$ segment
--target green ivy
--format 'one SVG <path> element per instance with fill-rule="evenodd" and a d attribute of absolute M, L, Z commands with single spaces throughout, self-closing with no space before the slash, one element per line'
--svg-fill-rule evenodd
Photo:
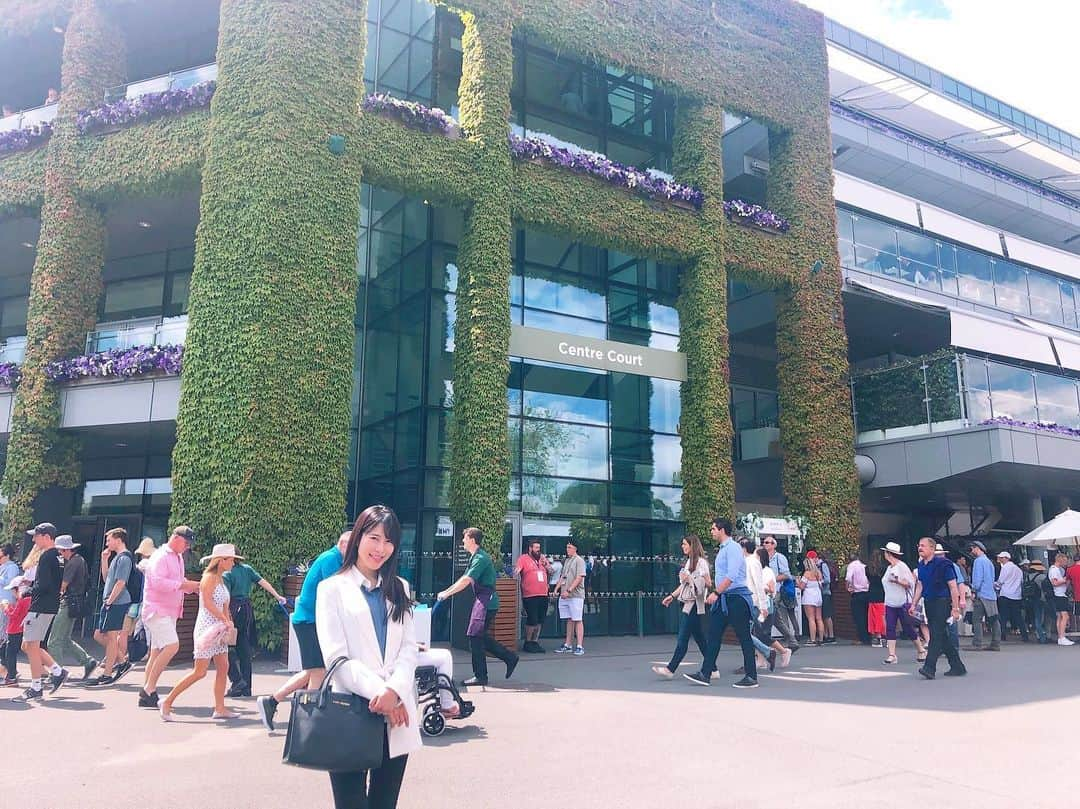
<path fill-rule="evenodd" d="M 62 69 L 62 94 L 52 136 L 46 148 L 43 203 L 40 214 L 41 226 L 29 297 L 26 356 L 21 368 L 23 376 L 15 394 L 6 463 L 1 488 L 9 500 L 4 512 L 4 531 L 10 537 L 33 523 L 33 502 L 39 493 L 51 485 L 78 486 L 80 475 L 79 450 L 72 437 L 60 435 L 59 391 L 45 377 L 46 364 L 78 352 L 84 344 L 87 332 L 95 326 L 105 248 L 105 226 L 101 210 L 78 195 L 78 137 L 74 115 L 122 76 L 123 50 L 121 37 L 94 0 L 75 0 L 66 32 Z"/>

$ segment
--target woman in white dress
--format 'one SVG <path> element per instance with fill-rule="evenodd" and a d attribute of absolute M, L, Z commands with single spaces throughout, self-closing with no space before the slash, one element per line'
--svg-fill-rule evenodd
<path fill-rule="evenodd" d="M 824 624 L 822 616 L 823 590 L 822 591 L 823 576 L 818 565 L 816 552 L 811 550 L 806 555 L 804 572 L 796 584 L 802 592 L 802 605 L 806 616 L 809 635 L 811 645 L 820 645 L 824 637 Z"/>
<path fill-rule="evenodd" d="M 210 555 L 202 558 L 205 569 L 199 586 L 200 604 L 194 631 L 194 668 L 170 692 L 160 704 L 159 709 L 162 719 L 167 722 L 172 720 L 171 708 L 179 695 L 206 676 L 212 659 L 215 667 L 213 718 L 222 720 L 233 719 L 239 716 L 227 708 L 224 701 L 228 667 L 228 637 L 234 626 L 228 606 L 229 593 L 222 577 L 225 572 L 233 568 L 235 561 L 245 558 L 238 556 L 234 544 L 217 544 Z"/>

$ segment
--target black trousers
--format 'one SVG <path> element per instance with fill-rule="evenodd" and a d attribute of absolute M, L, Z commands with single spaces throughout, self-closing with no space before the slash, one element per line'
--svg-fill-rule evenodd
<path fill-rule="evenodd" d="M 998 604 L 1001 620 L 1002 639 L 1005 640 L 1008 633 L 1008 626 L 1018 629 L 1024 641 L 1029 641 L 1027 625 L 1023 617 L 1022 601 L 1020 600 L 1003 597 L 999 595 Z"/>
<path fill-rule="evenodd" d="M 931 673 L 936 673 L 936 666 L 938 658 L 944 653 L 950 665 L 950 668 L 959 671 L 966 671 L 965 667 L 960 657 L 958 649 L 953 645 L 948 629 L 947 621 L 951 613 L 951 600 L 947 598 L 924 598 L 925 611 L 930 633 L 930 641 L 926 659 L 923 665 L 925 669 Z"/>
<path fill-rule="evenodd" d="M 736 595 L 729 595 L 726 599 L 728 613 L 724 613 L 721 608 L 721 600 L 716 601 L 709 615 L 708 640 L 706 653 L 700 673 L 705 677 L 711 677 L 712 672 L 716 670 L 716 661 L 721 647 L 724 633 L 730 624 L 739 641 L 743 656 L 743 665 L 746 675 L 756 680 L 757 676 L 755 650 L 751 638 L 752 618 L 749 606 L 743 597 Z"/>
<path fill-rule="evenodd" d="M 389 757 L 388 738 L 384 737 L 384 764 L 377 769 L 348 772 L 329 772 L 335 809 L 395 809 L 397 802 L 407 762 L 408 756 Z"/>
<path fill-rule="evenodd" d="M 495 618 L 497 610 L 489 610 L 486 615 L 484 629 L 478 636 L 469 636 L 469 641 L 473 673 L 477 679 L 484 683 L 488 682 L 488 673 L 486 657 L 486 652 L 489 652 L 502 661 L 508 664 L 516 659 L 516 655 L 491 637 L 486 631 Z"/>
<path fill-rule="evenodd" d="M 229 647 L 229 662 L 228 677 L 233 686 L 242 684 L 250 688 L 252 676 L 252 648 L 256 639 L 256 634 L 253 611 L 250 599 L 241 599 L 230 601 L 230 612 L 237 630 L 237 644 Z"/>
<path fill-rule="evenodd" d="M 868 592 L 856 592 L 851 594 L 851 610 L 859 642 L 863 644 L 870 644 L 871 638 L 868 629 L 868 618 L 869 596 Z"/>
<path fill-rule="evenodd" d="M 8 679 L 17 677 L 17 663 L 23 637 L 23 632 L 13 634 L 8 634 L 4 646 L 3 665 Z"/>

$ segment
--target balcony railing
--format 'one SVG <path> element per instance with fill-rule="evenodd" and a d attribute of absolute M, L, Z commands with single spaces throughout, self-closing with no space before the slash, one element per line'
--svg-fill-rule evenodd
<path fill-rule="evenodd" d="M 105 92 L 105 103 L 111 103 L 124 99 L 132 100 L 150 93 L 158 93 L 170 90 L 186 89 L 205 82 L 216 80 L 218 71 L 216 62 L 163 75 L 111 88 Z"/>
<path fill-rule="evenodd" d="M 0 343 L 0 364 L 5 364 L 12 363 L 17 365 L 23 362 L 25 354 L 27 338 L 23 336 L 10 337 Z"/>
<path fill-rule="evenodd" d="M 55 102 L 34 108 L 20 111 L 0 118 L 0 132 L 14 131 L 31 128 L 45 124 L 50 124 L 56 117 L 58 106 Z"/>
<path fill-rule="evenodd" d="M 99 324 L 97 329 L 88 333 L 86 344 L 86 354 L 92 354 L 112 349 L 159 345 L 181 345 L 185 344 L 188 321 L 186 314 L 178 317 L 133 320 Z"/>
<path fill-rule="evenodd" d="M 858 443 L 950 431 L 984 423 L 992 419 L 1008 419 L 1032 424 L 1053 425 L 1073 429 L 1080 428 L 1080 381 L 1074 378 L 955 352 L 948 351 L 912 360 L 904 364 L 860 374 L 852 378 L 852 398 Z"/>

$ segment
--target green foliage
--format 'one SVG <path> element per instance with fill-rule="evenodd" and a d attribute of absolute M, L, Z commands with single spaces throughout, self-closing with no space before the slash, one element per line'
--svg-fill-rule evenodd
<path fill-rule="evenodd" d="M 343 526 L 353 358 L 360 164 L 333 156 L 327 148 L 327 133 L 341 134 L 355 143 L 363 54 L 363 12 L 347 0 L 331 0 L 317 4 L 235 0 L 222 5 L 218 51 L 219 81 L 211 103 L 184 368 L 173 465 L 173 522 L 192 525 L 204 549 L 212 542 L 235 542 L 262 573 L 276 582 L 290 562 L 309 559 L 332 544 Z M 255 605 L 261 637 L 269 644 L 280 639 L 277 609 L 264 600 Z"/>
<path fill-rule="evenodd" d="M 124 53 L 117 30 L 109 23 L 94 0 L 76 0 L 66 33 L 62 74 L 63 92 L 52 136 L 46 148 L 41 230 L 31 282 L 28 315 L 27 350 L 13 406 L 12 426 L 1 490 L 9 498 L 4 514 L 4 532 L 11 537 L 33 523 L 33 501 L 49 485 L 77 486 L 80 474 L 79 454 L 73 438 L 60 435 L 59 393 L 45 378 L 46 364 L 77 352 L 95 323 L 101 288 L 101 268 L 104 261 L 105 233 L 102 212 L 77 195 L 78 151 L 75 113 L 118 77 Z"/>

